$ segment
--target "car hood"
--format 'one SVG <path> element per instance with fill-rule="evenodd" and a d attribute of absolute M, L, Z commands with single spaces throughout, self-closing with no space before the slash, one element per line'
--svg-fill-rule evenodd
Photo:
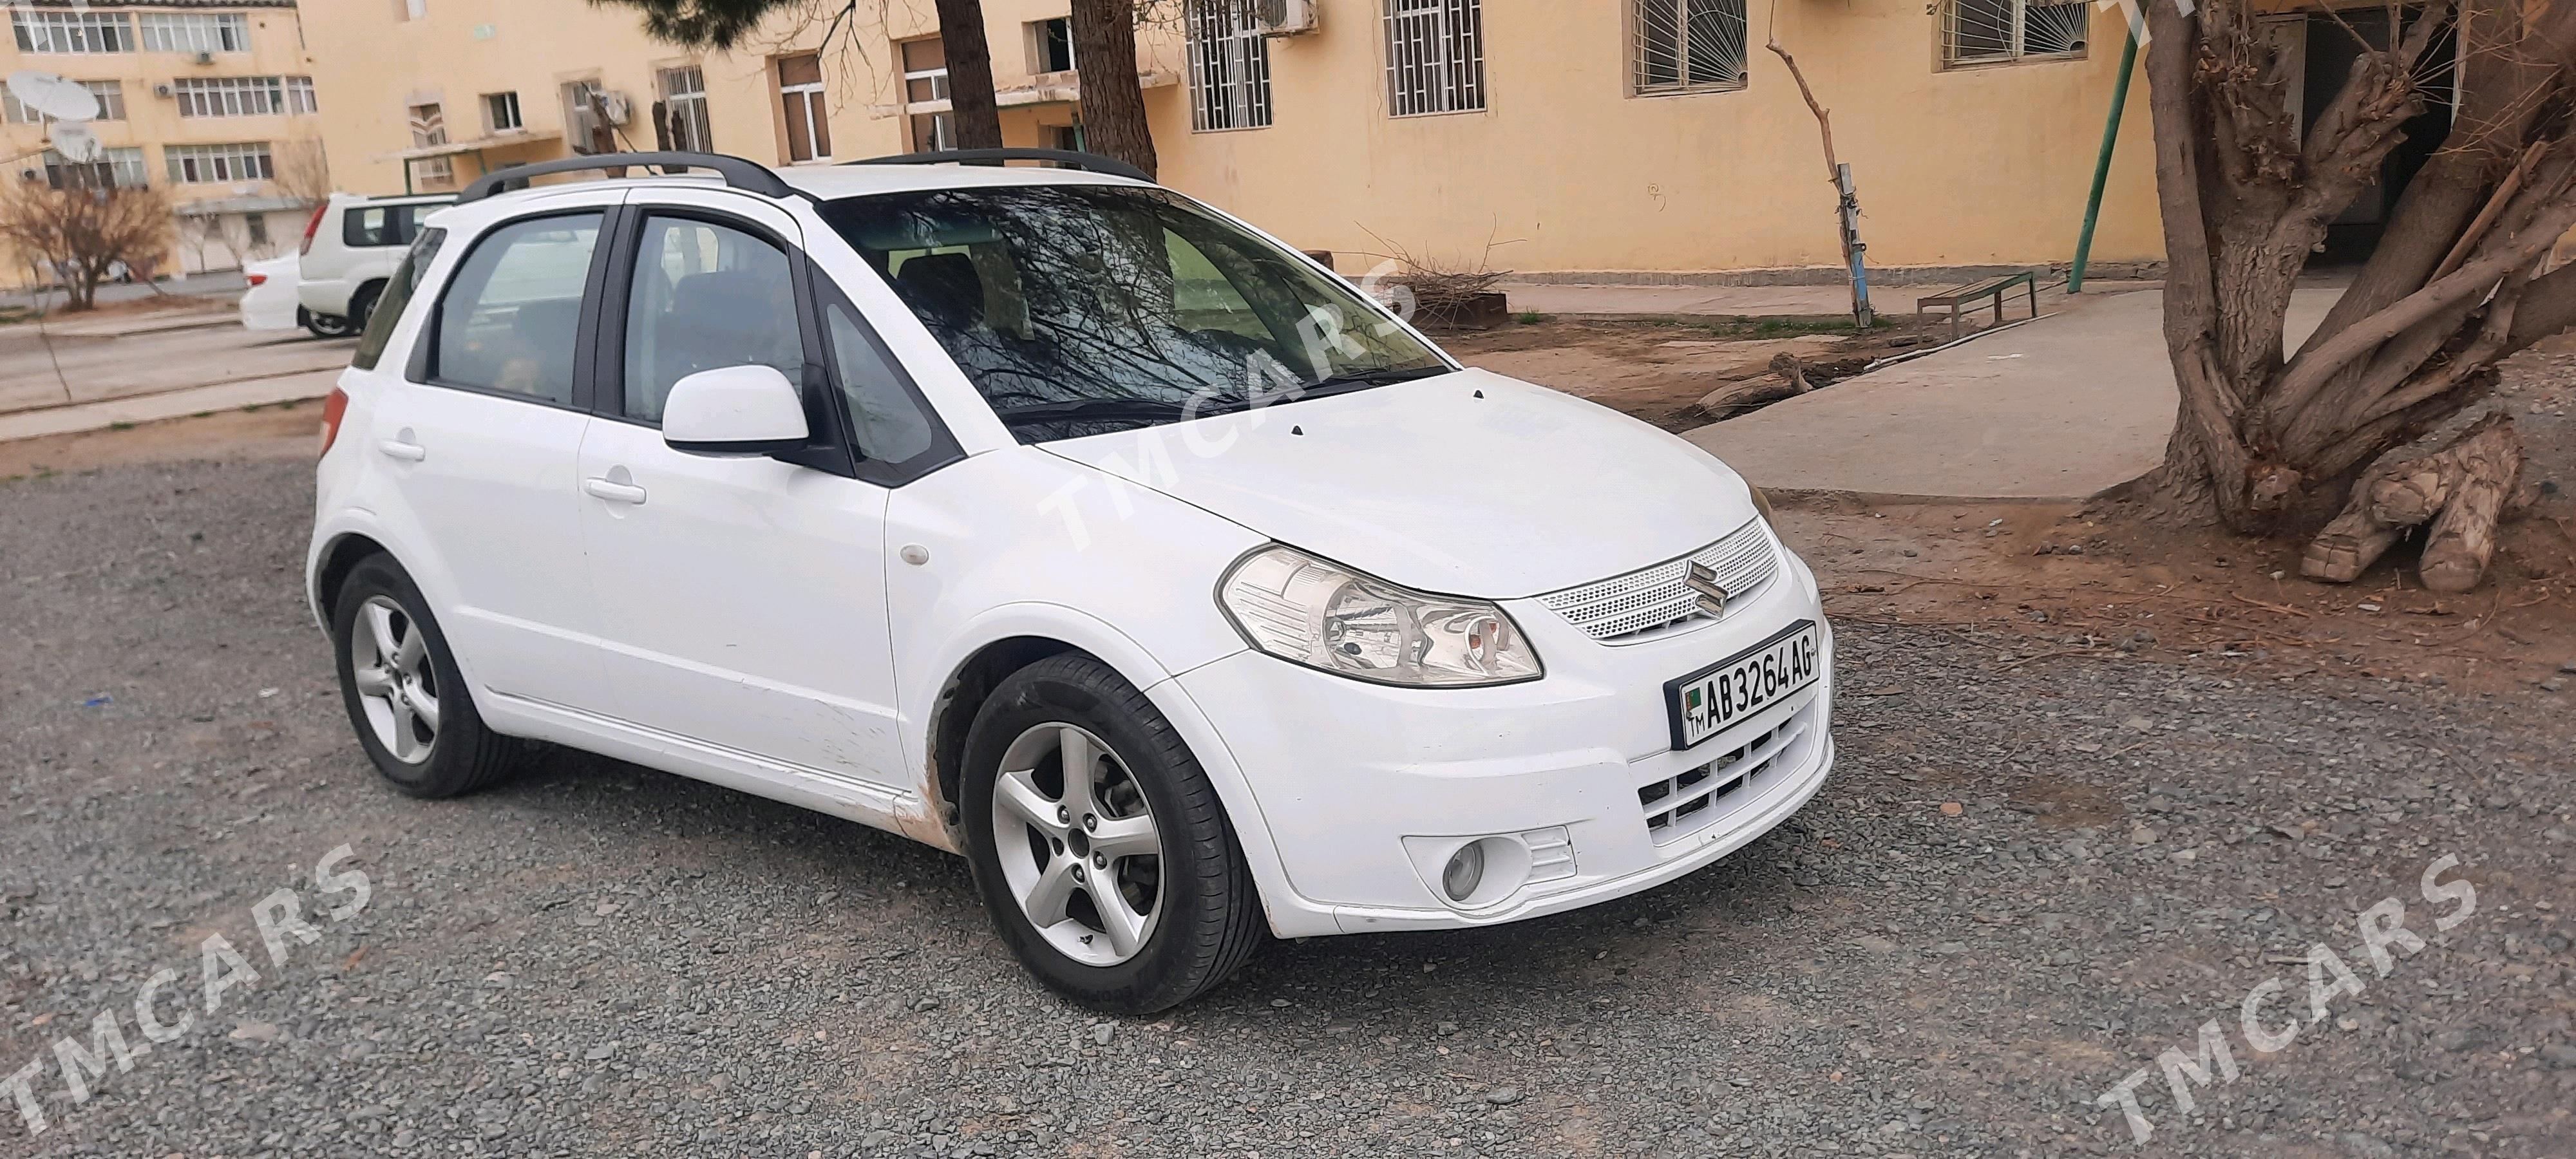
<path fill-rule="evenodd" d="M 1506 600 L 1560 590 L 1688 554 L 1742 525 L 1756 514 L 1745 484 L 1721 462 L 1678 437 L 1574 396 L 1472 368 L 1433 378 L 1140 430 L 1047 443 L 1043 449 L 1215 513 L 1264 535 L 1409 587 L 1440 593 Z"/>

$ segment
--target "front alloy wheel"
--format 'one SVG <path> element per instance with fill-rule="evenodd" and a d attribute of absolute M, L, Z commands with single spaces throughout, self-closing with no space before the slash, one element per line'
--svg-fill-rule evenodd
<path fill-rule="evenodd" d="M 1073 723 L 1048 723 L 1026 729 L 1006 750 L 993 794 L 992 809 L 1000 866 L 1012 894 L 1036 931 L 1064 956 L 1090 966 L 1111 966 L 1130 960 L 1153 935 L 1161 910 L 1161 847 L 1153 813 L 1127 764 L 1099 738 Z"/>
<path fill-rule="evenodd" d="M 1150 698 L 1097 659 L 1069 651 L 1042 659 L 1000 680 L 977 713 L 966 739 L 958 805 L 976 885 L 1001 937 L 1039 980 L 1084 1006 L 1124 1014 L 1150 1013 L 1178 1005 L 1222 983 L 1266 937 L 1263 911 L 1243 853 L 1207 773 Z"/>

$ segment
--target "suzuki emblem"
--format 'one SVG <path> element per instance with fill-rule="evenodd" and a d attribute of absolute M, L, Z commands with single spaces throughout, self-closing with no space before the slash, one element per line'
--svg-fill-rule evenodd
<path fill-rule="evenodd" d="M 1694 562 L 1690 565 L 1688 584 L 1698 595 L 1697 606 L 1702 613 L 1712 618 L 1723 617 L 1729 593 L 1719 582 L 1716 571 L 1707 564 Z"/>

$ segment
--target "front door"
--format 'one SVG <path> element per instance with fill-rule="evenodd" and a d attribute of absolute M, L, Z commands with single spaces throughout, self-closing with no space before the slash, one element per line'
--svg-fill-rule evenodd
<path fill-rule="evenodd" d="M 714 457 L 675 452 L 661 440 L 662 403 L 679 379 L 700 371 L 750 364 L 772 365 L 813 391 L 817 430 L 829 443 L 840 420 L 824 402 L 823 335 L 817 332 L 794 219 L 758 201 L 711 190 L 655 192 L 656 204 L 633 206 L 618 272 L 626 293 L 611 292 L 601 345 L 598 418 L 582 447 L 583 529 L 609 676 L 621 718 L 714 748 L 851 780 L 908 788 L 919 780 L 900 771 L 885 591 L 884 518 L 889 491 L 839 470 L 766 457 Z"/>

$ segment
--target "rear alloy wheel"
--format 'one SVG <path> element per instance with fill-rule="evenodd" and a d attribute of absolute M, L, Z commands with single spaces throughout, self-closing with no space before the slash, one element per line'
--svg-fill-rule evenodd
<path fill-rule="evenodd" d="M 1175 1006 L 1214 988 L 1246 960 L 1267 934 L 1258 895 L 1215 790 L 1187 746 L 1146 696 L 1096 659 L 1070 652 L 1039 661 L 1003 680 L 980 710 L 968 737 L 960 805 L 977 886 L 1002 938 L 1041 981 L 1083 1005 L 1115 1013 L 1144 1014 Z"/>
<path fill-rule="evenodd" d="M 450 798 L 486 787 L 511 774 L 534 749 L 529 743 L 494 733 L 483 724 L 445 640 L 414 583 L 387 555 L 374 555 L 351 568 L 331 606 L 345 709 L 363 747 L 380 773 L 402 793 L 421 798 Z"/>

